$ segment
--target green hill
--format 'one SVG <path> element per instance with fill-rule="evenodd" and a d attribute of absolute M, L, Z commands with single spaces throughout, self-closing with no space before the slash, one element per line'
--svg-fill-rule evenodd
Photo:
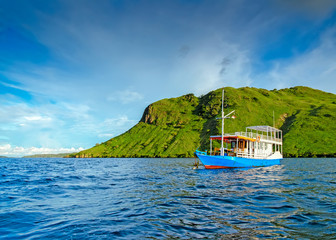
<path fill-rule="evenodd" d="M 237 89 L 228 87 L 225 90 L 225 113 L 235 109 L 236 120 L 225 120 L 225 132 L 245 131 L 245 127 L 256 125 L 273 125 L 273 110 L 275 115 L 275 126 L 283 131 L 284 141 L 284 157 L 293 157 L 336 156 L 336 95 L 305 87 L 297 87 L 286 89 L 267 91 L 269 90 L 245 87 Z M 218 89 L 200 97 L 189 94 L 176 98 L 164 99 L 149 105 L 145 110 L 140 122 L 126 132 L 101 144 L 68 157 L 193 157 L 195 149 L 199 148 L 200 150 L 209 149 L 209 136 L 219 134 L 221 122 L 215 119 L 220 116 L 221 108 L 221 98 L 222 90 Z"/>

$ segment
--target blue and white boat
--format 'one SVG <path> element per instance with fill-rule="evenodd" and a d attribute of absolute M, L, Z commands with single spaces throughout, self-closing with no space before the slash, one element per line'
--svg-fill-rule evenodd
<path fill-rule="evenodd" d="M 282 131 L 274 127 L 268 126 L 254 126 L 246 127 L 246 132 L 237 132 L 229 134 L 224 134 L 224 118 L 230 118 L 230 115 L 234 113 L 233 111 L 226 115 L 224 115 L 223 107 L 223 99 L 222 101 L 222 117 L 218 119 L 222 119 L 222 134 L 217 136 L 210 136 L 210 152 L 204 152 L 196 150 L 195 154 L 203 164 L 206 169 L 229 168 L 242 168 L 257 167 L 270 166 L 280 164 L 281 159 L 283 159 L 282 135 Z M 212 140 L 221 140 L 221 149 L 212 149 Z M 224 100 L 224 88 L 223 90 L 223 98 Z M 224 149 L 224 142 L 226 146 Z"/>

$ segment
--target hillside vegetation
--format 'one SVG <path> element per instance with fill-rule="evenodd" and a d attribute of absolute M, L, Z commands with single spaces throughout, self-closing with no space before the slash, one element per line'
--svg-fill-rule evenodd
<path fill-rule="evenodd" d="M 273 126 L 273 110 L 275 118 L 275 126 L 283 131 L 284 141 L 284 157 L 329 157 L 336 156 L 336 95 L 305 87 L 295 87 L 286 89 L 267 91 L 269 90 L 245 87 L 237 89 L 228 87 L 225 90 L 225 113 L 235 110 L 236 120 L 229 119 L 225 121 L 225 132 L 245 131 L 246 126 L 263 125 Z M 218 89 L 198 98 L 192 94 L 185 95 L 177 98 L 164 99 L 149 105 L 145 110 L 140 122 L 123 134 L 94 147 L 75 154 L 70 154 L 69 157 L 193 157 L 195 149 L 205 150 L 209 148 L 209 135 L 221 134 L 220 121 L 215 118 L 220 117 L 222 89 Z"/>

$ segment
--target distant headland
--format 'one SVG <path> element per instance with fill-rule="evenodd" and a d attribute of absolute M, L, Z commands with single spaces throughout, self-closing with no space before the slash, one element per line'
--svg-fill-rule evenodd
<path fill-rule="evenodd" d="M 23 156 L 23 158 L 62 158 L 69 155 L 69 153 L 59 153 L 57 154 L 38 154 Z M 72 153 L 70 154 L 74 154 L 76 153 Z"/>

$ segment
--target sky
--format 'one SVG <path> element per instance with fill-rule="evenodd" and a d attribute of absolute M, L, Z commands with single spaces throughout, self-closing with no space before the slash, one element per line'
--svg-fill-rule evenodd
<path fill-rule="evenodd" d="M 336 1 L 332 0 L 132 0 L 56 0 L 52 1 L 38 0 L 0 0 L 0 155 L 17 157 L 31 154 L 74 152 L 91 147 L 123 133 L 139 122 L 145 108 L 150 104 L 161 99 L 192 93 L 198 96 L 222 87 L 254 87 L 272 90 L 300 86 L 307 86 L 336 94 Z"/>

